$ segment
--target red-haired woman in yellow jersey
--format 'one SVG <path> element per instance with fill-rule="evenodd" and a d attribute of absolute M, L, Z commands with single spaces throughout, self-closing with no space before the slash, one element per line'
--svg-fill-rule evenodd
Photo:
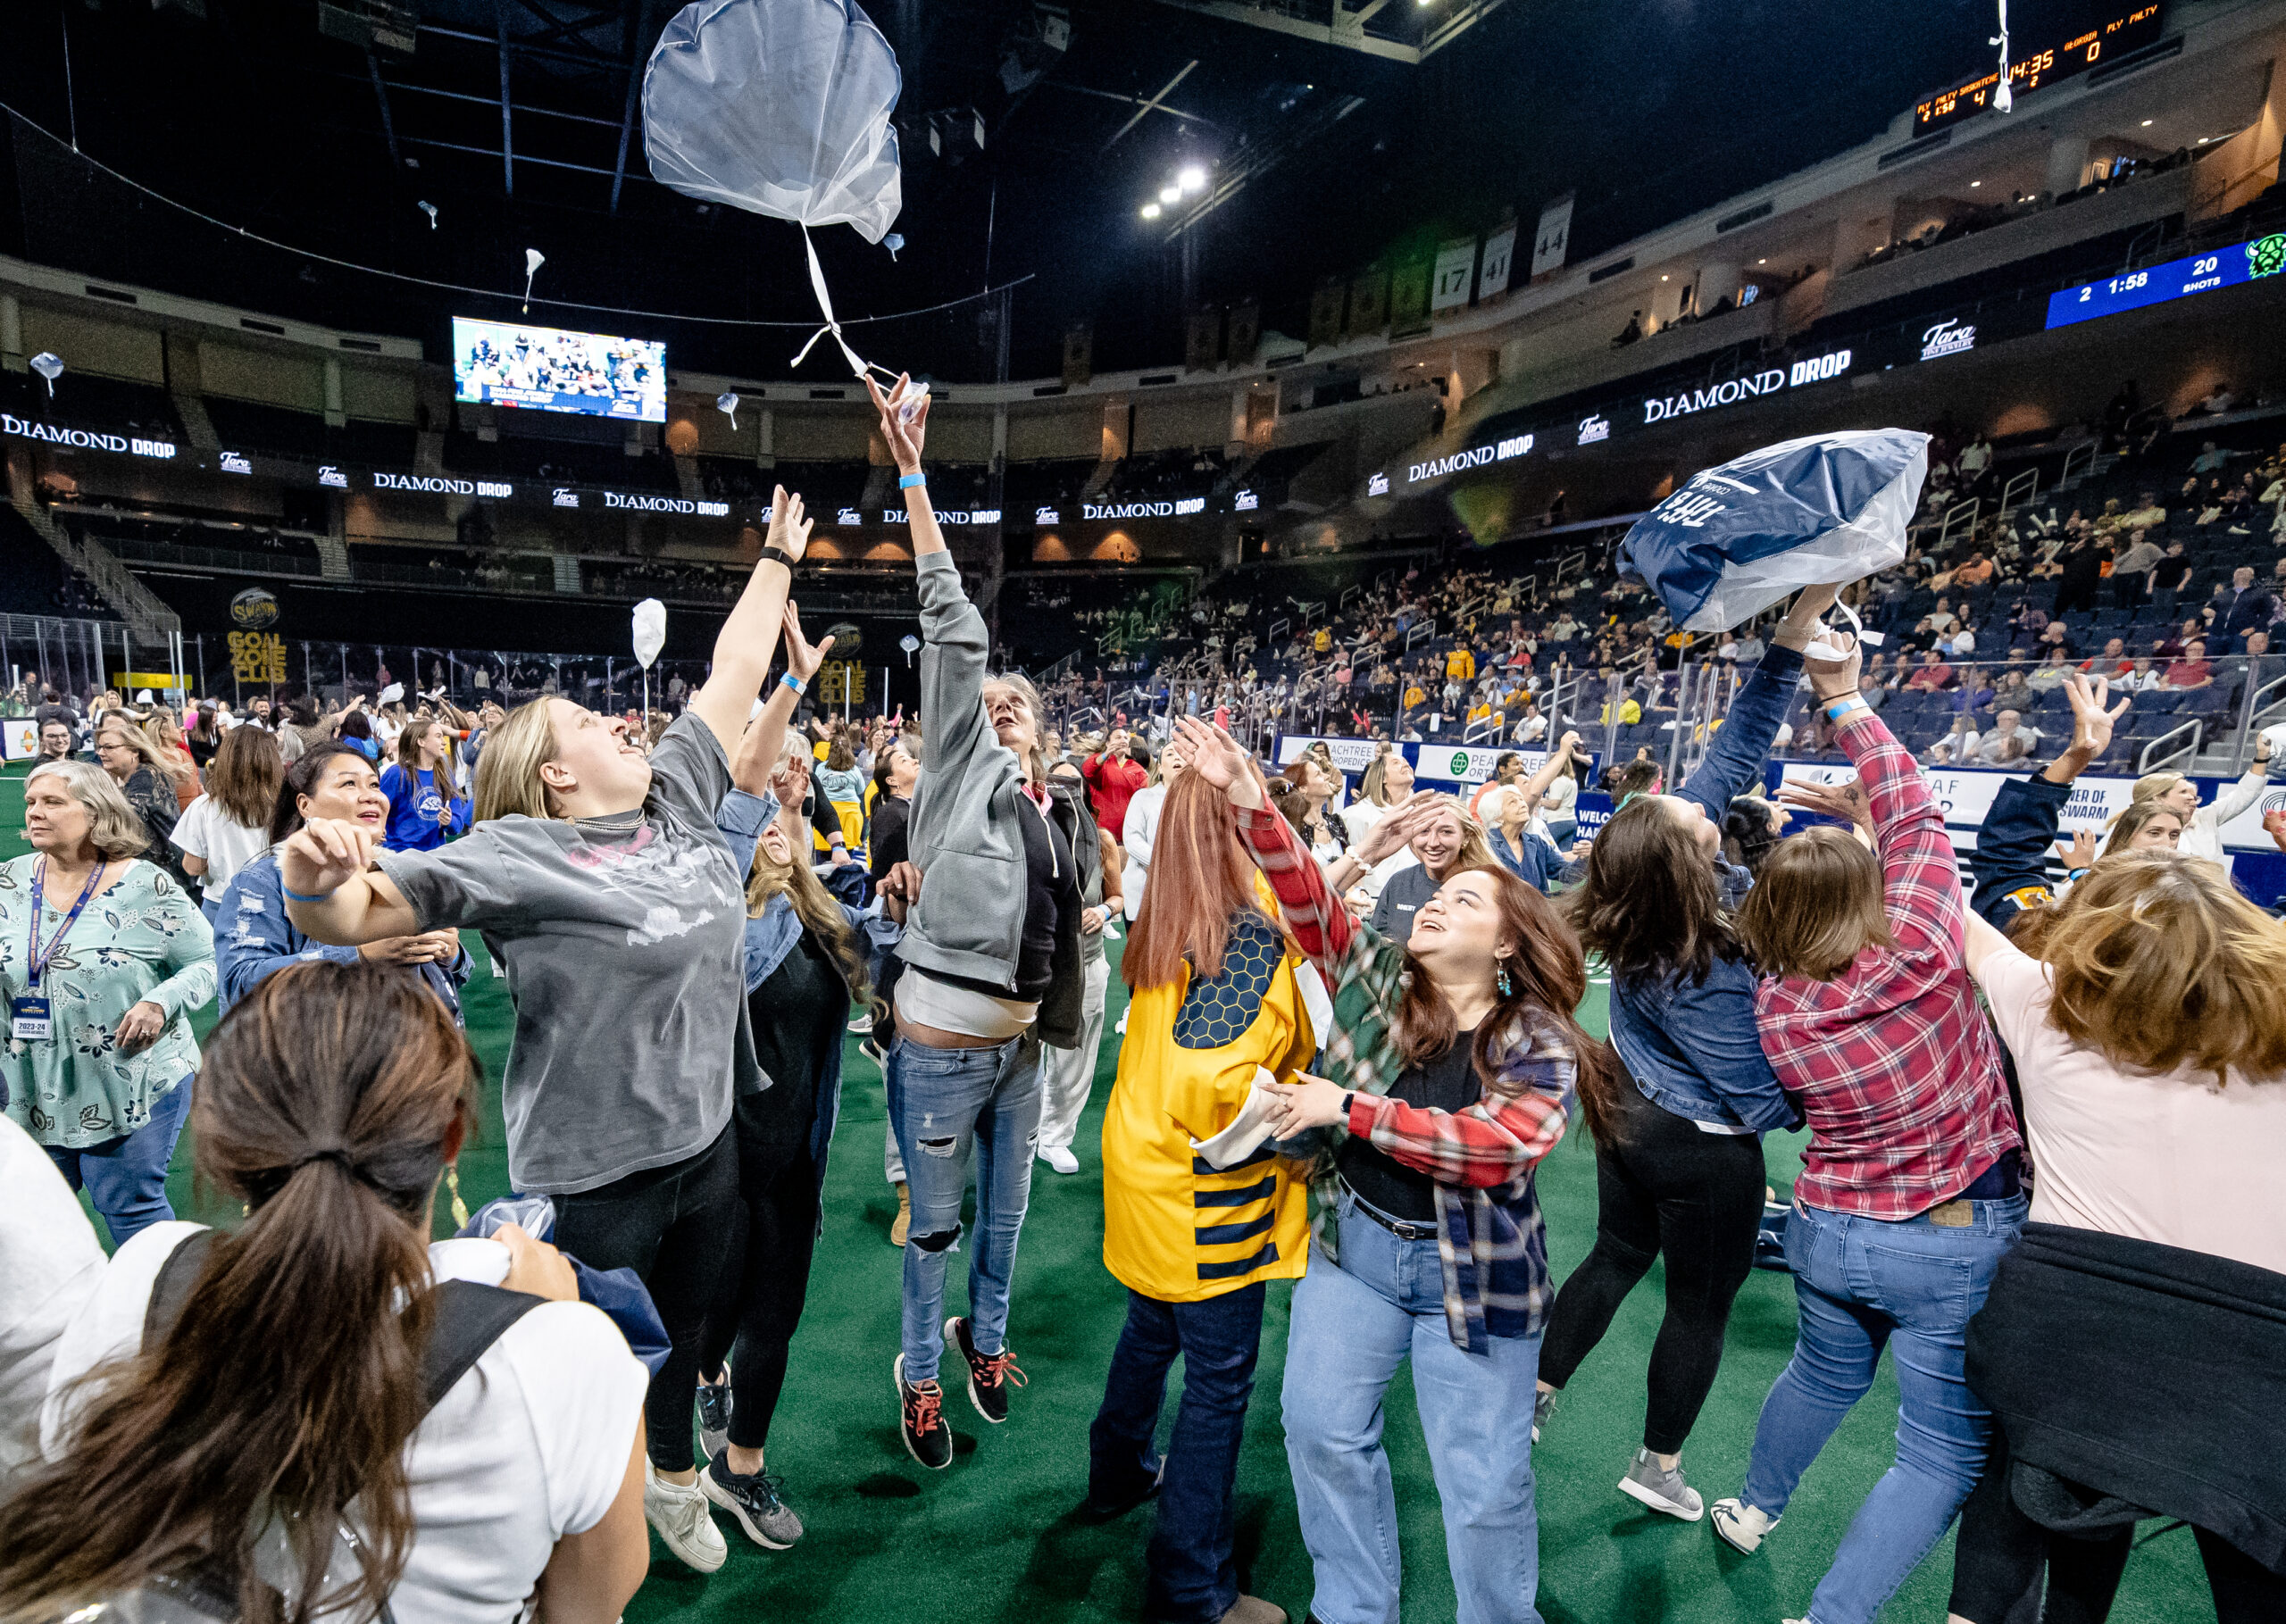
<path fill-rule="evenodd" d="M 1158 1524 L 1147 1552 L 1147 1614 L 1181 1624 L 1282 1624 L 1283 1612 L 1237 1590 L 1231 1492 L 1258 1348 L 1267 1281 L 1299 1278 L 1307 1263 L 1306 1190 L 1300 1164 L 1281 1160 L 1267 1144 L 1219 1170 L 1193 1149 L 1231 1125 L 1247 1101 L 1258 1067 L 1286 1082 L 1310 1062 L 1318 1044 L 1295 976 L 1305 962 L 1283 936 L 1221 792 L 1183 777 L 1170 786 L 1157 829 L 1150 883 L 1125 952 L 1122 970 L 1132 991 L 1118 1073 L 1103 1126 L 1106 1268 L 1130 1290 L 1129 1309 L 1090 1436 L 1089 1505 L 1109 1515 L 1160 1495 Z M 1169 1368 L 1178 1352 L 1185 1358 L 1184 1389 L 1169 1453 L 1163 1462 L 1151 1447 Z"/>

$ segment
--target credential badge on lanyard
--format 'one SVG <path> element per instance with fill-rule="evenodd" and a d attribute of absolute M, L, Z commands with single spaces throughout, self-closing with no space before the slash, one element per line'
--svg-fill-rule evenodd
<path fill-rule="evenodd" d="M 56 933 L 42 953 L 41 923 L 47 902 L 46 890 L 46 860 L 43 855 L 35 869 L 28 960 L 28 986 L 26 994 L 11 1001 L 10 1033 L 13 1040 L 46 1041 L 53 1038 L 52 1000 L 42 993 L 41 983 L 46 970 L 96 889 L 108 863 L 99 861 Z"/>

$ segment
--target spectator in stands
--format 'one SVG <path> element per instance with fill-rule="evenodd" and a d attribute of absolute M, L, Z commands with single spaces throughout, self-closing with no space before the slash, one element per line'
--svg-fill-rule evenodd
<path fill-rule="evenodd" d="M 2222 619 L 2219 630 L 2225 638 L 2240 637 L 2250 631 L 2266 629 L 2273 620 L 2276 603 L 2267 587 L 2257 584 L 2254 568 L 2243 565 L 2234 570 L 2230 592 L 2222 607 Z"/>
<path fill-rule="evenodd" d="M 0 991 L 13 1017 L 9 1039 L 0 1046 L 0 1084 L 8 1113 L 42 1144 L 75 1191 L 86 1187 L 116 1247 L 145 1227 L 173 1217 L 164 1182 L 200 1056 L 189 1017 L 213 995 L 213 933 L 174 878 L 138 856 L 150 846 L 144 825 L 111 779 L 89 763 L 41 763 L 24 779 L 25 837 L 33 851 L 0 865 L 0 940 L 26 945 L 0 966 Z"/>
<path fill-rule="evenodd" d="M 2270 729 L 2257 731 L 2251 766 L 2237 783 L 2221 792 L 2213 803 L 2201 806 L 2197 783 L 2180 772 L 2165 771 L 2149 774 L 2135 781 L 2131 804 L 2150 804 L 2173 811 L 2184 824 L 2179 850 L 2215 863 L 2223 861 L 2221 829 L 2250 809 L 2259 799 L 2266 785 L 2273 748 Z"/>
<path fill-rule="evenodd" d="M 2207 645 L 2202 637 L 2191 637 L 2186 642 L 2182 657 L 2168 666 L 2164 676 L 2165 686 L 2170 689 L 2185 690 L 2207 687 L 2213 684 L 2213 669 L 2206 659 Z"/>
<path fill-rule="evenodd" d="M 72 729 L 68 722 L 59 718 L 48 720 L 39 725 L 39 748 L 38 760 L 42 762 L 54 761 L 57 762 L 76 759 L 78 754 Z"/>
<path fill-rule="evenodd" d="M 1975 747 L 1974 759 L 1984 765 L 1996 766 L 2010 765 L 2031 755 L 2037 749 L 2040 735 L 2038 729 L 2023 726 L 2021 713 L 2013 708 L 1998 712 L 1993 728 L 1983 735 Z"/>
<path fill-rule="evenodd" d="M 2226 382 L 2218 380 L 2206 396 L 2199 400 L 2195 410 L 2203 414 L 2217 415 L 2229 412 L 2235 404 L 2235 397 Z M 2212 448 L 2213 442 L 2207 442 L 2207 447 Z"/>
<path fill-rule="evenodd" d="M 1973 763 L 1978 758 L 1981 739 L 1971 712 L 1964 710 L 1953 712 L 1948 731 L 1935 741 L 1927 752 L 1927 760 L 1933 765 L 1963 765 Z"/>
<path fill-rule="evenodd" d="M 234 1233 L 171 1225 L 121 1249 L 60 1342 L 42 1437 L 47 1458 L 0 1508 L 0 1593 L 41 1617 L 161 1590 L 204 1555 L 222 1564 L 232 1616 L 274 1616 L 260 1575 L 267 1567 L 302 1603 L 415 1620 L 512 1620 L 530 1601 L 569 1620 L 614 1619 L 643 1580 L 649 1559 L 640 1512 L 644 1370 L 613 1322 L 581 1302 L 570 1264 L 512 1226 L 488 1242 L 429 1245 L 437 1187 L 477 1120 L 475 1059 L 435 1005 L 376 972 L 325 965 L 297 970 L 215 1034 L 197 1084 L 196 1171 L 249 1213 Z M 122 1513 L 91 1524 L 79 1511 L 90 1492 Z M 263 1537 L 277 1537 L 284 1574 L 254 1556 Z"/>
<path fill-rule="evenodd" d="M 1639 796 L 1610 820 L 1589 850 L 1581 883 L 1565 900 L 1583 947 L 1612 967 L 1612 1045 L 1620 1063 L 1581 1082 L 1581 1103 L 1596 1145 L 1599 1206 L 1596 1245 L 1556 1296 L 1538 1372 L 1534 1429 L 1545 1426 L 1559 1393 L 1604 1336 L 1623 1301 L 1664 1253 L 1667 1291 L 1664 1320 L 1650 1358 L 1645 1428 L 1619 1488 L 1656 1512 L 1694 1522 L 1704 1513 L 1703 1498 L 1683 1480 L 1679 1456 L 1718 1370 L 1731 1303 L 1750 1271 L 1765 1188 L 1759 1134 L 1798 1123 L 1762 1054 L 1755 1014 L 1755 975 L 1731 930 L 1730 909 L 1752 879 L 1723 857 L 1723 832 L 1734 805 L 1755 807 L 1746 837 L 1762 850 L 1776 840 L 1772 806 L 1746 798 L 1794 695 L 1804 647 L 1835 594 L 1831 587 L 1802 592 L 1776 636 L 1776 645 L 1741 687 L 1704 761 L 1674 796 Z"/>
<path fill-rule="evenodd" d="M 2023 1220 L 2020 1150 L 1998 1054 L 1961 965 L 1963 899 L 1942 809 L 1907 755 L 1856 695 L 1858 658 L 1809 664 L 1810 686 L 1865 786 L 1879 853 L 1839 830 L 1815 827 L 1781 844 L 1739 913 L 1738 930 L 1765 977 L 1756 997 L 1763 1050 L 1812 1129 L 1786 1237 L 1800 1312 L 1797 1352 L 1764 1405 L 1743 1491 L 1713 1508 L 1715 1531 L 1740 1551 L 1756 1552 L 1783 1513 L 1802 1475 L 1849 1409 L 1871 1387 L 1884 1342 L 1894 1350 L 1901 1387 L 1899 1458 L 1862 1505 L 1810 1604 L 1809 1618 L 1867 1624 L 1944 1533 L 1981 1470 L 1990 1417 L 1962 1377 L 1965 1329 Z"/>
<path fill-rule="evenodd" d="M 1953 668 L 1945 662 L 1938 650 L 1932 648 L 1923 653 L 1922 665 L 1913 672 L 1906 685 L 1911 690 L 1926 693 L 1938 691 L 1950 686 L 1956 677 Z"/>
<path fill-rule="evenodd" d="M 1968 1376 L 2001 1420 L 1983 1480 L 1964 1510 L 1950 1612 L 1972 1624 L 1990 1624 L 2040 1610 L 2044 1576 L 2048 1617 L 2099 1620 L 2107 1614 L 2133 1538 L 2132 1520 L 2053 1534 L 2018 1508 L 2019 1462 L 2083 1506 L 2105 1499 L 2191 1521 L 2220 1619 L 2248 1621 L 2286 1614 L 2286 1578 L 2233 1542 L 2286 1440 L 2277 1423 L 2286 1406 L 2269 1352 L 2285 1301 L 2286 1229 L 2275 1203 L 2245 1201 L 2286 1150 L 2286 1024 L 2269 989 L 2286 980 L 2286 937 L 2211 867 L 2158 855 L 2106 863 L 2058 907 L 2036 909 L 2009 942 L 1979 918 L 1970 920 L 1966 958 L 2017 1065 L 2026 1130 L 2040 1171 L 2023 1244 L 1998 1273 L 1970 1342 Z M 2268 1396 L 2234 1389 L 2231 1404 L 2120 1373 L 2164 1368 L 2182 1358 L 2245 1372 Z M 2057 1452 L 2055 1438 L 2100 1436 L 2103 1448 Z"/>
<path fill-rule="evenodd" d="M 206 789 L 183 813 L 171 836 L 184 869 L 200 886 L 203 911 L 211 927 L 221 927 L 220 899 L 238 871 L 270 847 L 269 826 L 285 772 L 274 738 L 259 729 L 239 728 L 224 736 L 205 773 Z"/>
<path fill-rule="evenodd" d="M 2061 566 L 2052 613 L 2059 620 L 2070 613 L 2095 609 L 2105 563 L 2110 561 L 2108 551 L 2086 536 L 2075 537 L 2057 561 Z M 2163 512 L 2159 520 L 2149 521 L 2150 524 L 2164 521 Z"/>

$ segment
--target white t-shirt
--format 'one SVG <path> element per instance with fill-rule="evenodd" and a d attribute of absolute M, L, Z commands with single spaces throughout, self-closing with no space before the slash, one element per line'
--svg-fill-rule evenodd
<path fill-rule="evenodd" d="M 94 1293 L 104 1270 L 105 1257 L 85 1212 L 44 1148 L 12 1119 L 0 1114 L 0 1191 L 5 1191 L 5 1220 L 0 1222 L 0 1483 L 38 1455 L 39 1412 L 49 1389 L 52 1356 L 68 1322 Z"/>
<path fill-rule="evenodd" d="M 205 895 L 219 896 L 242 867 L 270 847 L 266 829 L 251 829 L 238 823 L 210 795 L 201 794 L 182 813 L 170 838 L 181 853 L 204 859 L 209 867 L 200 881 Z"/>
<path fill-rule="evenodd" d="M 428 1415 L 409 1445 L 407 1466 L 415 1538 L 391 1605 L 397 1624 L 514 1624 L 560 1537 L 593 1529 L 613 1503 L 626 1475 L 649 1377 L 612 1321 L 593 1305 L 551 1301 L 528 1312 L 499 1337 Z M 149 1295 L 164 1259 L 201 1226 L 170 1220 L 142 1230 L 120 1249 L 57 1344 L 41 1430 L 41 1447 L 52 1457 L 60 1453 L 71 1414 L 63 1388 L 99 1363 L 138 1350 Z M 436 1277 L 496 1284 L 506 1275 L 507 1251 L 492 1241 L 446 1241 L 430 1247 Z"/>
<path fill-rule="evenodd" d="M 2185 1070 L 2157 1078 L 2124 1073 L 2102 1055 L 2075 1045 L 2048 1020 L 2052 992 L 2047 967 L 2012 946 L 1993 949 L 1977 974 L 1998 1029 L 2017 1064 L 2034 1178 L 2030 1219 L 2159 1243 L 2286 1273 L 2286 1204 L 2276 1198 L 2277 1169 L 2286 1162 L 2286 1078 L 2254 1081 L 2233 1072 L 2224 1087 Z"/>

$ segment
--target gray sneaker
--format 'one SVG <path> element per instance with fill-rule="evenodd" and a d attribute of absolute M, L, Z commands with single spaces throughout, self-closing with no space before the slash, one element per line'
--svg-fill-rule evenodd
<path fill-rule="evenodd" d="M 1656 1511 L 1693 1523 L 1704 1516 L 1705 1507 L 1701 1495 L 1685 1483 L 1679 1463 L 1674 1470 L 1664 1470 L 1648 1447 L 1638 1450 L 1627 1473 L 1618 1484 L 1619 1490 Z"/>
<path fill-rule="evenodd" d="M 1543 1426 L 1550 1420 L 1556 1403 L 1557 1392 L 1552 1389 L 1536 1393 L 1531 1435 L 1531 1441 L 1536 1445 L 1540 1442 Z"/>
<path fill-rule="evenodd" d="M 702 1453 L 708 1461 L 720 1454 L 727 1446 L 732 1401 L 730 1386 L 727 1379 L 719 1383 L 700 1382 L 697 1387 L 696 1401 Z"/>
<path fill-rule="evenodd" d="M 708 1500 L 732 1513 L 754 1542 L 772 1550 L 788 1549 L 805 1531 L 799 1517 L 781 1498 L 782 1478 L 762 1473 L 742 1476 L 730 1472 L 726 1453 L 717 1454 L 700 1476 L 700 1487 Z"/>

